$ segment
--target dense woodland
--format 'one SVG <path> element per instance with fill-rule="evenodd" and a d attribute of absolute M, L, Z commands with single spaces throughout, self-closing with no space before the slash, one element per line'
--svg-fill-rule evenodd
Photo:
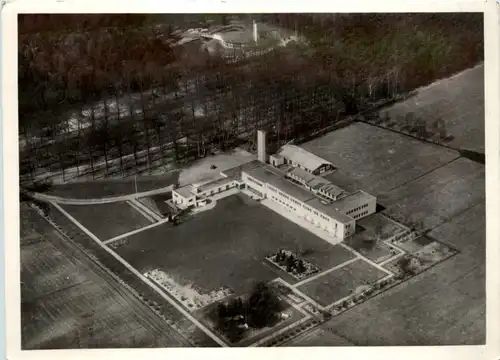
<path fill-rule="evenodd" d="M 224 150 L 236 144 L 252 142 L 257 127 L 268 129 L 274 142 L 281 143 L 332 125 L 347 115 L 354 114 L 480 62 L 483 58 L 483 14 L 283 14 L 243 15 L 242 19 L 253 19 L 295 31 L 307 40 L 307 44 L 290 44 L 263 55 L 232 63 L 199 51 L 200 45 L 172 46 L 177 39 L 176 29 L 213 22 L 223 24 L 229 22 L 230 15 L 52 15 L 19 15 L 19 108 L 21 171 L 29 178 L 43 171 L 63 172 L 76 166 L 76 174 L 65 174 L 68 179 L 89 172 L 96 177 L 148 171 L 158 166 L 168 167 L 203 156 L 217 148 Z"/>

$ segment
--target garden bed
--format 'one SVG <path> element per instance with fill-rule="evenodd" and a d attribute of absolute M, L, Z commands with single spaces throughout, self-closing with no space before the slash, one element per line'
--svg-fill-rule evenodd
<path fill-rule="evenodd" d="M 201 293 L 199 289 L 192 285 L 179 285 L 174 279 L 164 272 L 158 269 L 156 269 L 143 274 L 158 284 L 191 312 L 198 310 L 204 307 L 221 300 L 235 293 L 232 289 L 225 287 L 221 287 L 220 289 L 214 290 L 207 294 Z"/>
<path fill-rule="evenodd" d="M 302 280 L 308 277 L 318 273 L 322 270 L 319 267 L 311 263 L 306 260 L 302 259 L 297 256 L 292 252 L 288 250 L 281 250 L 276 253 L 268 256 L 265 259 L 275 266 L 288 274 L 297 280 Z"/>

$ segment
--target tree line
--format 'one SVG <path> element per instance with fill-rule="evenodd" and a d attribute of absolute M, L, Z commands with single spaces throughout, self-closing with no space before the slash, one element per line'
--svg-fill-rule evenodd
<path fill-rule="evenodd" d="M 145 167 L 202 156 L 214 147 L 227 148 L 241 140 L 251 140 L 257 127 L 268 128 L 272 139 L 278 143 L 292 139 L 309 130 L 328 126 L 342 115 L 354 114 L 375 104 L 473 64 L 482 59 L 482 19 L 480 14 L 397 15 L 337 14 L 271 14 L 260 17 L 265 21 L 295 30 L 308 41 L 276 49 L 268 54 L 231 64 L 199 52 L 199 44 L 182 47 L 171 46 L 178 38 L 174 27 L 143 16 L 109 16 L 85 15 L 82 19 L 66 18 L 66 26 L 44 25 L 43 18 L 29 22 L 29 15 L 25 15 L 19 43 L 19 95 L 20 129 L 32 143 L 25 158 L 30 167 L 39 167 L 43 160 L 62 169 L 78 163 L 92 163 L 104 158 L 106 175 L 109 160 L 117 159 L 123 172 L 124 155 L 133 154 L 136 165 L 143 159 Z M 75 108 L 88 109 L 91 126 L 69 132 L 65 120 Z"/>

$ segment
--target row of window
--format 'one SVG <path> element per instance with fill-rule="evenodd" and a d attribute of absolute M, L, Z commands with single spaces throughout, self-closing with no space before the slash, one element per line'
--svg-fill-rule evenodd
<path fill-rule="evenodd" d="M 268 188 L 272 191 L 276 193 L 278 193 L 278 190 L 275 188 L 269 185 L 268 184 Z"/>
<path fill-rule="evenodd" d="M 274 196 L 271 196 L 272 199 L 282 204 L 282 205 L 286 206 L 295 211 L 296 211 L 298 210 L 294 207 L 285 202 Z"/>
<path fill-rule="evenodd" d="M 287 195 L 279 191 L 279 193 L 278 191 L 279 195 L 288 200 L 290 200 L 290 197 Z"/>
<path fill-rule="evenodd" d="M 263 187 L 263 184 L 260 182 L 248 176 L 247 175 L 248 180 L 249 180 L 254 183 L 262 187 Z"/>
<path fill-rule="evenodd" d="M 220 192 L 236 186 L 235 182 L 231 184 L 226 184 L 225 186 L 221 186 L 215 189 L 213 189 L 209 191 L 205 191 L 205 192 L 200 195 L 202 195 L 206 196 L 213 195 L 216 193 L 220 193 Z"/>
<path fill-rule="evenodd" d="M 368 214 L 368 211 L 365 211 L 361 213 L 354 216 L 353 218 L 356 219 Z"/>
<path fill-rule="evenodd" d="M 330 218 L 329 218 L 316 210 L 314 210 L 310 207 L 293 198 L 286 195 L 279 191 L 278 190 L 278 194 L 283 197 L 295 204 L 302 207 L 315 215 L 322 218 L 323 219 L 328 222 L 330 222 Z M 276 197 L 272 196 L 272 198 L 281 203 L 284 204 L 289 207 L 294 209 L 296 212 L 296 208 L 295 208 L 284 202 L 280 200 Z"/>
<path fill-rule="evenodd" d="M 348 211 L 346 214 L 348 215 L 352 213 L 360 210 L 364 208 L 368 207 L 368 204 L 365 204 L 363 205 Z"/>

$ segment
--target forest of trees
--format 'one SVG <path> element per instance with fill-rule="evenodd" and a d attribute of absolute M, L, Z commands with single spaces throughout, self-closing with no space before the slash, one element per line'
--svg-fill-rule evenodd
<path fill-rule="evenodd" d="M 257 20 L 294 30 L 308 40 L 308 44 L 291 44 L 285 48 L 278 48 L 268 54 L 231 64 L 199 52 L 199 46 L 172 46 L 177 39 L 176 28 L 185 21 L 206 21 L 189 15 L 20 15 L 19 22 L 19 119 L 21 155 L 21 172 L 31 180 L 38 171 L 63 172 L 76 166 L 77 174 L 67 175 L 67 179 L 88 172 L 100 177 L 118 173 L 122 176 L 204 156 L 215 148 L 226 149 L 240 142 L 251 141 L 257 128 L 267 128 L 272 140 L 280 143 L 329 125 L 344 116 L 368 109 L 379 101 L 388 99 L 475 64 L 483 59 L 483 37 L 482 14 L 276 14 L 254 15 Z M 214 15 L 219 23 L 227 22 L 225 15 Z"/>

